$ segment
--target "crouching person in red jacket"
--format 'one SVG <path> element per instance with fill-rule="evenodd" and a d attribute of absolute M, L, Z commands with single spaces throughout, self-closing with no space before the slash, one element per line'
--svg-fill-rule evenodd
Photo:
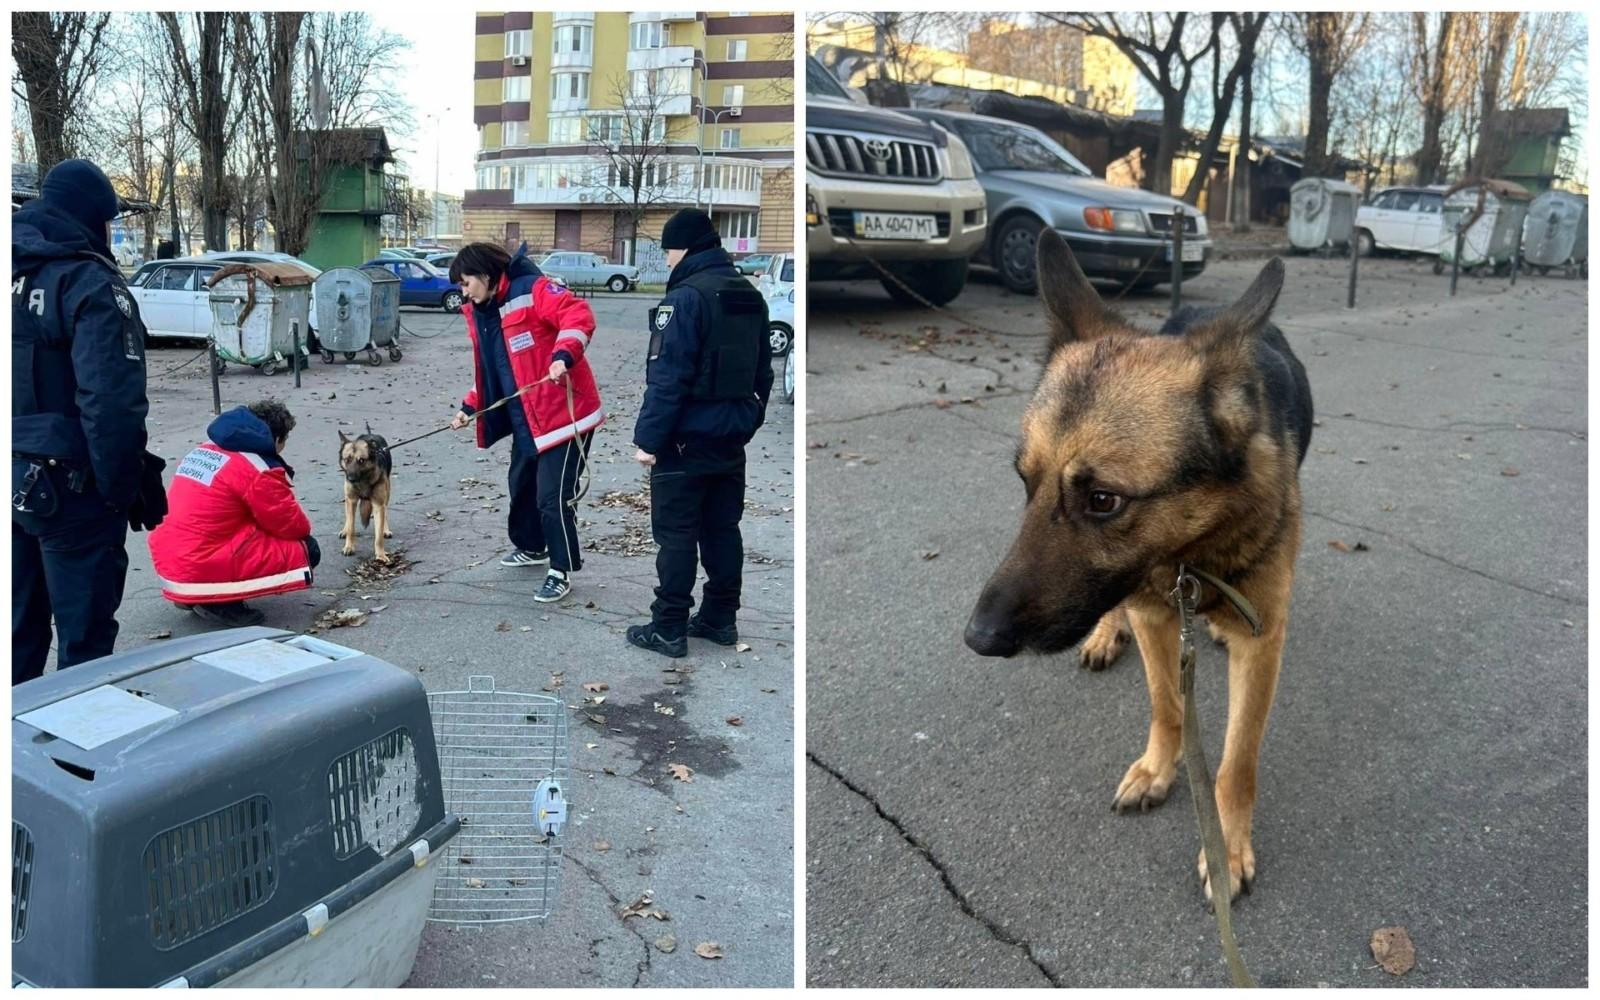
<path fill-rule="evenodd" d="M 293 471 L 280 455 L 296 420 L 282 403 L 267 400 L 229 410 L 207 428 L 208 439 L 180 461 L 168 493 L 169 515 L 147 541 L 166 600 L 207 620 L 231 627 L 261 624 L 265 615 L 243 603 L 247 599 L 309 588 L 320 554 L 309 523 L 290 486 Z"/>

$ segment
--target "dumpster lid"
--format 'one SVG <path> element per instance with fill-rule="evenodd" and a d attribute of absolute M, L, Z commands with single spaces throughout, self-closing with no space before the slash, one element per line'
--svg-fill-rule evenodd
<path fill-rule="evenodd" d="M 1291 190 L 1301 190 L 1316 187 L 1321 187 L 1331 191 L 1361 195 L 1361 190 L 1358 186 L 1333 178 L 1315 177 L 1303 178 L 1295 183 Z"/>
<path fill-rule="evenodd" d="M 1501 198 L 1526 201 L 1531 199 L 1531 193 L 1525 188 L 1513 182 L 1499 179 L 1469 177 L 1461 180 L 1450 186 L 1444 193 L 1445 198 L 1462 190 L 1476 187 L 1480 187 Z"/>
<path fill-rule="evenodd" d="M 248 274 L 266 281 L 275 286 L 289 286 L 312 285 L 315 279 L 313 275 L 298 266 L 284 262 L 270 261 L 232 263 L 225 265 L 208 279 L 207 286 L 214 287 L 222 280 L 237 274 Z"/>

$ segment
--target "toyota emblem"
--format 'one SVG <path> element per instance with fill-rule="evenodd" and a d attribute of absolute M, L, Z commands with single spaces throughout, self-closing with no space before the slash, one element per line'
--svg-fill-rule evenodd
<path fill-rule="evenodd" d="M 890 144 L 885 140 L 873 138 L 865 140 L 862 144 L 864 152 L 872 159 L 881 162 L 888 161 L 892 151 Z"/>

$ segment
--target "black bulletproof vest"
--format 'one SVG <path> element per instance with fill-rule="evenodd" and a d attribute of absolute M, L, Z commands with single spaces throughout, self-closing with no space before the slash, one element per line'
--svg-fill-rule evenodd
<path fill-rule="evenodd" d="M 751 398 L 754 393 L 762 343 L 766 335 L 767 310 L 764 299 L 743 276 L 715 274 L 702 272 L 682 281 L 683 285 L 692 288 L 700 295 L 705 308 L 702 314 L 705 333 L 689 398 L 699 400 L 741 400 Z"/>

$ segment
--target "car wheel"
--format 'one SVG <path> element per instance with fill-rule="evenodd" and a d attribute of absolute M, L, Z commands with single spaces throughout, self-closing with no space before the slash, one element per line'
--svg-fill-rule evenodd
<path fill-rule="evenodd" d="M 442 302 L 442 307 L 448 312 L 459 312 L 463 303 L 463 299 L 462 294 L 458 291 L 450 291 L 444 295 Z"/>
<path fill-rule="evenodd" d="M 618 274 L 611 277 L 607 283 L 607 288 L 614 293 L 621 293 L 626 291 L 628 286 L 628 282 L 625 276 Z"/>
<path fill-rule="evenodd" d="M 1037 242 L 1044 225 L 1032 216 L 1019 216 L 1008 220 L 996 234 L 991 252 L 991 257 L 1005 286 L 1011 291 L 1024 295 L 1034 295 L 1037 288 Z"/>
<path fill-rule="evenodd" d="M 952 260 L 886 265 L 897 281 L 885 276 L 879 281 L 895 301 L 905 305 L 923 306 L 929 304 L 941 307 L 956 298 L 964 288 L 968 271 L 968 259 Z"/>
<path fill-rule="evenodd" d="M 1369 231 L 1362 229 L 1356 232 L 1358 254 L 1364 257 L 1371 257 L 1375 251 L 1375 239 Z"/>
<path fill-rule="evenodd" d="M 791 351 L 786 357 L 783 379 L 785 400 L 789 405 L 794 403 L 796 380 L 796 354 Z"/>
<path fill-rule="evenodd" d="M 772 357 L 781 357 L 788 353 L 792 346 L 792 330 L 783 323 L 774 322 L 769 325 L 768 334 Z"/>

